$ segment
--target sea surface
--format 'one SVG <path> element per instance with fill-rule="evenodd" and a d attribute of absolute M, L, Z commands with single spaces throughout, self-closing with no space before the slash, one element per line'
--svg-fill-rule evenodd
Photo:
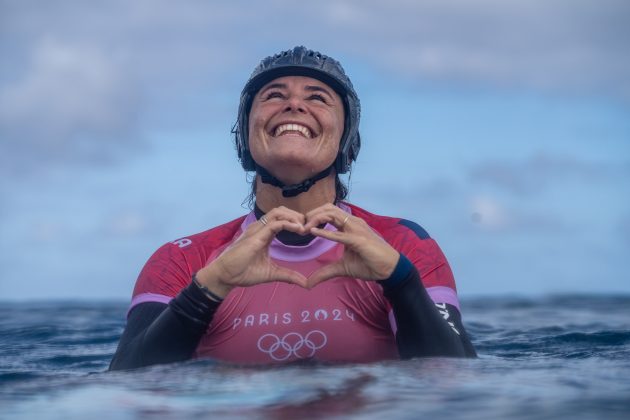
<path fill-rule="evenodd" d="M 433 358 L 350 365 L 293 365 L 281 367 L 242 367 L 200 360 L 120 372 L 106 372 L 124 325 L 127 302 L 56 302 L 0 303 L 0 419 L 133 419 L 240 418 L 284 418 L 449 419 L 630 419 L 630 296 L 549 296 L 541 298 L 478 298 L 463 300 L 464 321 L 480 356 L 476 359 Z"/>

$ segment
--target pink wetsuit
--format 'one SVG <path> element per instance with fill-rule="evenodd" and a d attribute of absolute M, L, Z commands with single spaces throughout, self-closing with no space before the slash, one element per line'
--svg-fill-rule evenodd
<path fill-rule="evenodd" d="M 333 278 L 309 290 L 280 282 L 276 282 L 232 290 L 217 310 L 211 323 L 196 349 L 194 357 L 209 357 L 225 361 L 241 363 L 269 363 L 311 359 L 326 361 L 366 362 L 399 358 L 395 337 L 396 326 L 391 306 L 384 296 L 382 287 L 376 282 L 350 278 Z M 144 302 L 158 302 L 167 303 L 191 282 L 192 275 L 214 259 L 243 232 L 249 224 L 257 222 L 253 213 L 207 231 L 166 244 L 156 251 L 146 264 L 139 277 L 134 290 L 131 307 Z M 438 245 L 417 225 L 402 219 L 374 215 L 358 207 L 345 203 L 340 203 L 342 209 L 364 220 L 389 243 L 414 264 L 431 299 L 436 303 L 446 303 L 459 308 L 452 271 Z M 275 239 L 270 246 L 270 256 L 277 264 L 296 270 L 307 276 L 320 267 L 341 258 L 344 246 L 322 238 L 316 238 L 305 246 L 288 246 Z M 328 224 L 327 229 L 335 229 Z"/>

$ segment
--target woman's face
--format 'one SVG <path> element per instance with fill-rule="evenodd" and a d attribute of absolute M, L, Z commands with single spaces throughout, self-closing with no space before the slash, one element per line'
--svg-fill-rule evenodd
<path fill-rule="evenodd" d="M 249 141 L 250 151 L 255 161 L 285 183 L 297 183 L 318 173 L 330 166 L 336 158 L 344 126 L 344 109 L 342 100 L 334 90 L 324 83 L 316 79 L 300 76 L 287 76 L 275 79 L 261 88 L 254 98 L 249 116 Z"/>

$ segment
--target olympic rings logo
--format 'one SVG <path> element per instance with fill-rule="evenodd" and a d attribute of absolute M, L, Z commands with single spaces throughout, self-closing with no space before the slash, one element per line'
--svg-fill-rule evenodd
<path fill-rule="evenodd" d="M 288 359 L 292 356 L 302 359 L 314 356 L 317 350 L 323 348 L 327 342 L 327 337 L 322 331 L 314 330 L 303 336 L 296 332 L 289 332 L 282 337 L 269 333 L 260 337 L 257 344 L 259 350 L 268 354 L 274 360 L 279 361 L 283 361 Z"/>

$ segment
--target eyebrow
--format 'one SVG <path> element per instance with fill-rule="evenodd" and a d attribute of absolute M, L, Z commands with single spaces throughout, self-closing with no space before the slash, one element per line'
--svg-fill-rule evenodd
<path fill-rule="evenodd" d="M 282 89 L 286 89 L 287 88 L 286 84 L 278 83 L 274 83 L 264 87 L 265 88 L 261 90 L 261 93 L 271 89 L 278 88 Z"/>
<path fill-rule="evenodd" d="M 327 94 L 329 97 L 334 98 L 332 94 L 331 94 L 329 90 L 323 87 L 315 85 L 309 85 L 305 86 L 305 91 L 316 92 L 321 92 Z M 273 83 L 269 85 L 262 89 L 260 93 L 264 93 L 268 90 L 277 88 L 280 89 L 287 89 L 287 85 L 283 83 Z"/>
<path fill-rule="evenodd" d="M 322 92 L 333 98 L 333 97 L 329 90 L 323 87 L 314 85 L 307 85 L 305 88 L 305 90 L 309 91 L 313 91 Z"/>

